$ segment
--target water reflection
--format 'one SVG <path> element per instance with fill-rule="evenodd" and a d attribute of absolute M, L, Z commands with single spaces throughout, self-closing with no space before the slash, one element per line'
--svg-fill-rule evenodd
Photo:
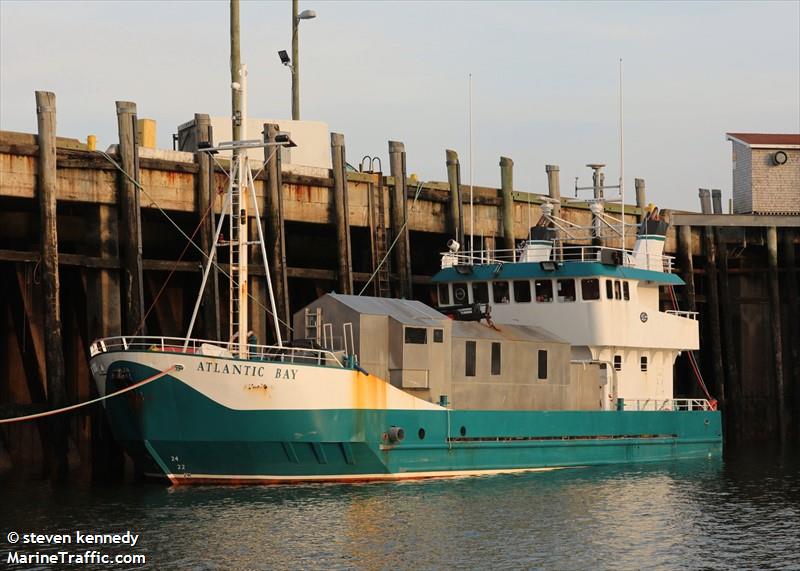
<path fill-rule="evenodd" d="M 327 569 L 534 568 L 561 569 L 800 568 L 800 469 L 792 455 L 767 452 L 732 455 L 726 459 L 563 470 L 517 475 L 396 483 L 227 488 L 223 487 L 167 488 L 157 485 L 58 489 L 45 484 L 7 484 L 0 492 L 0 528 L 42 531 L 111 531 L 131 529 L 144 535 L 140 541 L 154 568 L 232 569 L 321 568 Z"/>

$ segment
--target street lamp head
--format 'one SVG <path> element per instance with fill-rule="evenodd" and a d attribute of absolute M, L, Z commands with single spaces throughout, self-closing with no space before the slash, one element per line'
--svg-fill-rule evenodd
<path fill-rule="evenodd" d="M 306 20 L 316 18 L 316 12 L 313 10 L 303 10 L 297 17 L 298 20 Z"/>
<path fill-rule="evenodd" d="M 291 66 L 291 59 L 288 54 L 286 50 L 280 50 L 278 53 L 281 63 L 286 66 Z"/>

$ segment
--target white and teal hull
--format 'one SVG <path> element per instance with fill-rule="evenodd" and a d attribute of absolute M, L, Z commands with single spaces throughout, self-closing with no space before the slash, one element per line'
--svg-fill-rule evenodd
<path fill-rule="evenodd" d="M 116 437 L 147 474 L 167 478 L 174 483 L 275 483 L 305 481 L 348 481 L 455 476 L 527 471 L 599 464 L 705 457 L 722 454 L 721 413 L 714 411 L 507 411 L 447 409 L 412 396 L 375 377 L 349 369 L 205 357 L 199 355 L 150 351 L 123 351 L 97 354 L 91 364 L 100 393 L 110 393 L 179 364 L 184 368 L 106 402 L 107 412 Z M 389 434 L 392 427 L 403 428 L 404 440 L 392 443 Z"/>

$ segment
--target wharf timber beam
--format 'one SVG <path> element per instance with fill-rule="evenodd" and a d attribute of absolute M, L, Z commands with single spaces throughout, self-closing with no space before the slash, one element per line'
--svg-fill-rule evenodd
<path fill-rule="evenodd" d="M 670 220 L 672 224 L 678 226 L 711 227 L 796 227 L 800 227 L 800 216 L 780 215 L 715 214 L 679 213 L 672 212 Z"/>
<path fill-rule="evenodd" d="M 144 309 L 142 265 L 141 221 L 140 204 L 140 191 L 131 179 L 140 183 L 138 155 L 138 144 L 136 140 L 137 126 L 136 104 L 131 102 L 116 101 L 118 121 L 120 164 L 124 172 L 118 175 L 118 196 L 121 220 L 120 237 L 122 268 L 122 308 L 123 330 L 124 335 L 146 334 L 146 328 L 143 322 Z"/>
<path fill-rule="evenodd" d="M 271 252 L 268 250 L 271 277 L 273 285 L 276 308 L 281 329 L 281 338 L 287 340 L 291 338 L 288 324 L 291 319 L 288 290 L 285 225 L 284 214 L 284 197 L 283 176 L 281 164 L 281 147 L 274 146 L 279 130 L 278 124 L 264 124 L 263 129 L 264 141 L 273 145 L 264 148 L 264 153 L 266 182 L 265 184 L 267 235 L 268 242 L 271 246 Z"/>
<path fill-rule="evenodd" d="M 334 209 L 336 225 L 337 243 L 338 281 L 340 292 L 344 294 L 353 294 L 353 280 L 349 212 L 349 197 L 346 170 L 344 135 L 337 133 L 331 133 L 331 147 L 334 184 Z"/>
<path fill-rule="evenodd" d="M 199 234 L 200 247 L 205 254 L 209 256 L 213 245 L 213 239 L 215 231 L 215 213 L 214 204 L 217 197 L 212 158 L 207 152 L 195 151 L 195 158 L 198 168 L 198 173 L 196 179 L 196 195 L 197 213 L 200 225 Z M 205 339 L 221 340 L 221 329 L 219 319 L 219 283 L 217 266 L 212 266 L 210 282 L 204 290 L 202 311 Z M 199 147 L 207 145 L 213 145 L 212 129 L 209 114 L 195 114 L 195 139 Z"/>
<path fill-rule="evenodd" d="M 513 251 L 515 246 L 514 225 L 513 177 L 513 160 L 507 157 L 501 157 L 499 163 L 501 170 L 501 188 L 503 205 L 502 212 L 502 221 L 504 244 L 504 249 Z"/>
<path fill-rule="evenodd" d="M 681 270 L 681 276 L 687 286 L 685 292 L 687 303 L 687 310 L 692 311 L 697 311 L 696 306 L 696 294 L 694 276 L 695 272 L 692 255 L 692 235 L 690 226 L 680 226 L 678 229 L 678 259 Z"/>
<path fill-rule="evenodd" d="M 406 184 L 406 157 L 404 143 L 396 141 L 389 141 L 390 172 L 394 182 L 391 197 L 391 222 L 392 234 L 395 252 L 395 267 L 400 278 L 398 283 L 399 287 L 396 293 L 397 297 L 407 299 L 412 299 L 411 265 L 409 232 L 407 231 L 408 213 L 407 204 L 408 192 Z"/>
<path fill-rule="evenodd" d="M 56 131 L 56 103 L 55 94 L 37 90 L 36 95 L 39 152 L 38 163 L 38 188 L 40 212 L 40 226 L 44 327 L 44 335 L 48 405 L 55 409 L 66 405 L 65 364 L 63 350 L 58 255 L 57 218 Z M 64 416 L 55 416 L 49 420 L 52 467 L 52 476 L 59 481 L 65 480 L 68 472 L 67 454 L 68 446 L 67 437 L 69 429 Z"/>

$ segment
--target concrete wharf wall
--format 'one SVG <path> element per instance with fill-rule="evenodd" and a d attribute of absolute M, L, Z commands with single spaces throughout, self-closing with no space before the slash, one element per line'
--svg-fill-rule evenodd
<path fill-rule="evenodd" d="M 121 142 L 113 159 L 128 163 L 142 184 L 138 207 L 130 207 L 134 186 L 102 155 L 74 139 L 56 138 L 54 128 L 35 135 L 0 131 L 0 418 L 55 408 L 55 396 L 68 405 L 97 396 L 88 371 L 88 345 L 95 338 L 117 334 L 184 335 L 200 283 L 202 255 L 194 250 L 159 210 L 159 206 L 207 251 L 210 227 L 206 206 L 226 186 L 225 175 L 198 153 L 156 152 L 137 146 L 126 121 L 135 119 L 135 105 L 118 102 Z M 677 257 L 676 268 L 689 285 L 676 291 L 681 307 L 701 312 L 701 369 L 713 394 L 720 398 L 730 439 L 786 440 L 796 436 L 800 411 L 800 319 L 797 284 L 798 217 L 729 216 L 708 212 L 701 214 L 674 212 L 665 251 Z M 256 179 L 256 192 L 271 247 L 282 241 L 282 249 L 269 249 L 272 275 L 286 284 L 279 311 L 285 317 L 329 290 L 360 292 L 406 219 L 410 230 L 389 258 L 389 271 L 375 274 L 387 287 L 370 286 L 365 294 L 408 296 L 432 303 L 433 291 L 427 284 L 457 220 L 451 189 L 460 188 L 463 220 L 470 190 L 451 176 L 457 171 L 442 163 L 449 182 L 417 182 L 406 177 L 402 143 L 390 142 L 390 173 L 346 172 L 334 154 L 334 168 L 323 178 L 267 168 Z M 70 415 L 66 426 L 48 420 L 0 426 L 0 470 L 18 474 L 75 474 L 100 480 L 120 478 L 127 463 L 110 434 L 100 405 Z M 510 159 L 502 158 L 501 188 L 474 187 L 476 245 L 502 249 L 509 239 L 524 240 L 530 223 L 538 221 L 545 196 L 513 191 Z M 258 258 L 253 255 L 251 291 L 259 303 L 251 303 L 252 326 L 261 340 L 270 340 L 268 315 L 258 305 L 266 305 L 265 271 Z M 215 301 L 206 296 L 195 336 L 227 339 L 227 324 L 212 317 Z M 584 226 L 592 221 L 588 205 L 561 198 L 561 217 Z M 701 397 L 683 357 L 678 362 L 679 393 Z M 636 222 L 644 204 L 643 180 L 637 206 L 626 206 L 626 222 Z M 219 306 L 227 313 L 227 281 L 219 277 Z M 331 150 L 344 158 L 343 136 L 338 135 Z M 42 162 L 41 152 L 52 152 L 51 160 Z M 141 292 L 136 293 L 136 273 L 141 276 Z M 130 228 L 141 227 L 141 243 Z M 664 309 L 672 307 L 664 291 Z M 547 167 L 551 186 L 554 168 Z M 613 215 L 619 205 L 607 206 Z M 42 106 L 40 120 L 49 112 Z"/>

